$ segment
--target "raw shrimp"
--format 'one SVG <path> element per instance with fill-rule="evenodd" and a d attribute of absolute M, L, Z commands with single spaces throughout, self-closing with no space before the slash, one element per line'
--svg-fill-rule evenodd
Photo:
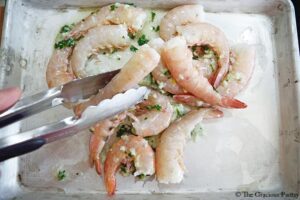
<path fill-rule="evenodd" d="M 61 85 L 73 80 L 74 79 L 74 75 L 72 70 L 73 69 L 68 66 L 69 62 L 69 56 L 70 56 L 72 52 L 72 48 L 68 47 L 63 49 L 58 49 L 53 52 L 52 56 L 49 61 L 46 72 L 46 80 L 49 88 L 55 87 L 59 85 Z"/>
<path fill-rule="evenodd" d="M 245 88 L 249 81 L 252 75 L 254 69 L 255 61 L 255 51 L 254 47 L 246 44 L 240 44 L 232 47 L 231 52 L 232 52 L 231 61 L 232 62 L 231 67 L 228 74 L 225 77 L 221 84 L 217 89 L 217 90 L 221 95 L 226 96 L 232 97 L 236 96 L 239 92 Z"/>
<path fill-rule="evenodd" d="M 159 86 L 162 89 L 172 94 L 184 94 L 186 93 L 176 82 L 170 75 L 162 60 L 163 59 L 161 59 L 157 67 L 151 73 L 154 79 L 158 82 Z M 152 47 L 158 52 L 161 53 L 161 50 L 164 44 L 164 42 L 161 38 L 157 38 L 152 40 L 147 44 Z"/>
<path fill-rule="evenodd" d="M 175 37 L 168 41 L 165 46 L 162 52 L 162 57 L 172 75 L 180 86 L 201 100 L 211 105 L 218 105 L 223 107 L 232 108 L 245 108 L 246 104 L 235 99 L 227 97 L 223 97 L 215 91 L 208 81 L 201 73 L 201 72 L 194 68 L 192 64 L 192 55 L 191 51 L 187 47 L 185 39 L 181 37 Z"/>
<path fill-rule="evenodd" d="M 113 144 L 110 150 L 108 151 L 104 165 L 104 180 L 106 188 L 108 195 L 113 195 L 115 191 L 116 187 L 116 182 L 115 173 L 122 163 L 134 162 L 135 169 L 134 176 L 143 175 L 153 175 L 155 172 L 155 156 L 154 152 L 151 147 L 146 140 L 139 136 L 127 135 L 123 135 L 120 140 Z"/>
<path fill-rule="evenodd" d="M 158 134 L 168 127 L 171 121 L 173 110 L 172 106 L 169 101 L 168 97 L 165 96 L 157 92 L 153 91 L 148 95 L 148 99 L 143 102 L 137 106 L 140 109 L 144 111 L 144 113 L 140 115 L 133 118 L 134 122 L 132 124 L 135 130 L 135 134 L 144 137 L 156 135 Z"/>
<path fill-rule="evenodd" d="M 77 77 L 80 78 L 86 77 L 87 75 L 85 71 L 85 65 L 88 57 L 94 53 L 99 49 L 109 49 L 111 50 L 115 48 L 120 49 L 127 47 L 130 43 L 129 38 L 127 32 L 127 25 L 107 25 L 105 26 L 100 26 L 89 30 L 83 39 L 78 42 L 73 51 L 70 61 L 70 65 L 74 72 Z"/>
<path fill-rule="evenodd" d="M 228 71 L 229 67 L 229 45 L 226 37 L 224 33 L 218 28 L 210 24 L 206 23 L 198 23 L 196 24 L 190 24 L 183 26 L 177 26 L 176 29 L 179 35 L 182 35 L 186 39 L 188 46 L 201 45 L 207 45 L 212 48 L 217 55 L 219 59 L 218 60 L 218 69 L 210 82 L 213 83 L 214 88 L 217 88 L 224 77 Z"/>
<path fill-rule="evenodd" d="M 93 127 L 93 133 L 90 138 L 89 149 L 90 153 L 89 154 L 89 158 L 91 166 L 95 165 L 95 168 L 98 174 L 101 175 L 101 171 L 102 171 L 100 155 L 103 148 L 105 144 L 105 142 L 107 138 L 108 137 L 114 133 L 114 129 L 119 125 L 121 121 L 125 119 L 126 115 L 127 114 L 123 113 L 110 118 L 112 119 L 107 119 L 98 123 L 94 126 Z"/>
<path fill-rule="evenodd" d="M 78 23 L 76 25 L 72 30 L 70 34 L 74 37 L 77 38 L 84 34 L 88 30 L 95 27 L 100 25 L 123 24 L 127 25 L 130 32 L 134 33 L 141 30 L 147 17 L 147 13 L 143 9 L 128 5 L 124 4 L 115 3 L 101 8 L 99 11 L 93 13 Z"/>
<path fill-rule="evenodd" d="M 159 144 L 156 149 L 156 175 L 158 182 L 167 184 L 172 183 L 178 183 L 182 181 L 185 168 L 183 159 L 184 149 L 187 139 L 191 138 L 191 133 L 195 126 L 203 120 L 201 119 L 206 119 L 222 117 L 223 113 L 218 110 L 210 108 L 203 108 L 205 109 L 195 110 L 191 111 L 179 120 L 176 121 L 162 133 Z"/>
<path fill-rule="evenodd" d="M 186 24 L 202 22 L 204 18 L 204 13 L 203 6 L 199 5 L 184 5 L 175 8 L 171 10 L 165 15 L 161 21 L 160 26 L 160 37 L 164 39 L 166 41 L 173 37 L 177 35 L 176 27 L 182 25 L 186 25 Z"/>
<path fill-rule="evenodd" d="M 210 105 L 198 99 L 194 96 L 192 95 L 187 94 L 183 95 L 174 95 L 173 98 L 175 101 L 186 104 L 187 105 L 197 107 L 210 107 Z"/>
<path fill-rule="evenodd" d="M 102 100 L 110 98 L 116 94 L 127 90 L 135 86 L 156 67 L 160 59 L 160 55 L 152 48 L 147 45 L 143 45 L 131 58 L 125 65 L 121 70 L 103 89 L 99 91 L 99 93 L 88 101 L 83 103 L 76 106 L 75 111 L 76 115 L 80 115 L 85 108 L 91 105 L 96 105 Z"/>
<path fill-rule="evenodd" d="M 65 39 L 69 38 L 73 38 L 78 39 L 90 29 L 100 25 L 123 24 L 127 25 L 130 32 L 134 33 L 142 29 L 142 28 L 147 16 L 146 12 L 143 9 L 123 4 L 111 4 L 113 5 L 106 6 L 102 8 L 97 12 L 92 14 L 75 25 L 75 27 L 71 31 L 66 37 Z M 69 58 L 72 53 L 72 48 L 56 49 L 50 59 L 47 67 L 46 78 L 48 87 L 54 87 L 68 82 L 74 79 L 75 77 L 72 71 L 72 67 L 69 67 Z M 124 34 L 121 31 L 120 34 Z M 127 33 L 125 39 L 125 41 L 127 37 Z M 118 36 L 116 39 L 120 38 Z"/>

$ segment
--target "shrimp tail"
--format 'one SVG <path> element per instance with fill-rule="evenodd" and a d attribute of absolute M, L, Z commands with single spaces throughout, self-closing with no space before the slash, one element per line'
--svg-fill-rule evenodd
<path fill-rule="evenodd" d="M 113 177 L 105 177 L 105 183 L 108 196 L 113 196 L 115 194 L 116 186 L 116 179 Z"/>
<path fill-rule="evenodd" d="M 97 137 L 96 134 L 92 134 L 90 138 L 90 141 L 89 145 L 90 153 L 89 158 L 91 166 L 95 166 L 96 171 L 100 176 L 102 173 L 102 166 L 100 158 L 100 154 L 102 149 L 104 145 L 104 142 L 101 137 Z"/>
<path fill-rule="evenodd" d="M 102 173 L 102 165 L 100 159 L 98 159 L 94 161 L 96 171 L 98 174 L 99 175 L 103 174 Z"/>
<path fill-rule="evenodd" d="M 224 117 L 222 116 L 224 115 L 222 111 L 217 109 L 207 109 L 207 111 L 204 115 L 203 118 L 206 119 L 212 119 Z"/>
<path fill-rule="evenodd" d="M 223 97 L 221 101 L 221 105 L 219 106 L 230 108 L 235 108 L 242 109 L 248 107 L 246 106 L 248 105 L 243 102 L 239 101 L 239 100 L 228 97 Z"/>

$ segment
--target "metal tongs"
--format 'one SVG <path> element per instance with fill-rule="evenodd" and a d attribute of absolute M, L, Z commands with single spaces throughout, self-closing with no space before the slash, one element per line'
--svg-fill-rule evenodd
<path fill-rule="evenodd" d="M 80 118 L 72 116 L 55 123 L 50 124 L 28 131 L 18 134 L 16 134 L 0 139 L 0 162 L 10 158 L 28 153 L 37 149 L 46 144 L 74 134 L 89 127 L 102 120 L 113 116 L 133 106 L 144 99 L 144 96 L 148 93 L 148 89 L 145 87 L 138 87 L 140 88 L 127 90 L 125 93 L 116 94 L 113 98 L 104 100 L 96 106 L 89 106 L 82 114 Z M 65 103 L 74 103 L 98 93 L 99 89 L 103 88 L 120 70 L 116 70 L 114 71 L 73 81 L 61 86 L 42 92 L 32 96 L 21 99 L 14 107 L 0 115 L 0 128 L 40 112 Z"/>

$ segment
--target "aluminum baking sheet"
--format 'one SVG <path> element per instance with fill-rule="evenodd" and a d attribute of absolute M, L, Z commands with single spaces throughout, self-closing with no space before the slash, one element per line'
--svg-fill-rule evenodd
<path fill-rule="evenodd" d="M 240 0 L 174 1 L 129 1 L 141 7 L 152 9 L 168 9 L 184 4 L 198 3 L 204 6 L 206 13 L 206 21 L 223 29 L 231 44 L 243 42 L 254 45 L 256 49 L 256 68 L 248 88 L 237 97 L 247 103 L 249 108 L 242 110 L 226 110 L 224 118 L 204 123 L 205 134 L 195 142 L 189 142 L 184 153 L 187 170 L 184 181 L 180 184 L 168 185 L 158 184 L 155 180 L 143 182 L 135 181 L 133 177 L 117 177 L 117 199 L 129 198 L 134 199 L 167 199 L 176 198 L 229 199 L 247 197 L 245 191 L 252 195 L 256 192 L 278 194 L 282 192 L 298 194 L 299 190 L 299 97 L 299 59 L 294 10 L 290 0 L 264 0 L 244 1 Z M 61 26 L 79 20 L 90 13 L 93 8 L 108 4 L 113 1 L 81 0 L 55 0 L 51 1 L 41 0 L 9 0 L 7 4 L 4 29 L 2 41 L 0 83 L 2 87 L 18 85 L 24 90 L 24 96 L 46 89 L 45 71 L 52 49 L 55 37 Z M 75 136 L 50 144 L 35 152 L 0 164 L 0 198 L 35 199 L 97 198 L 106 197 L 105 190 L 102 180 L 88 164 L 88 144 L 89 132 L 85 131 Z M 19 130 L 27 130 L 72 114 L 62 106 L 3 129 L 0 137 Z M 57 181 L 55 175 L 59 169 L 66 169 L 68 176 L 65 181 Z M 257 193 L 256 198 L 264 198 Z"/>

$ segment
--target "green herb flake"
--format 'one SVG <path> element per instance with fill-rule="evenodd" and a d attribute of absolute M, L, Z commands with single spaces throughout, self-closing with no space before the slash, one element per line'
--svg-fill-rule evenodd
<path fill-rule="evenodd" d="M 145 117 L 144 120 L 147 120 L 148 118 L 149 117 Z"/>
<path fill-rule="evenodd" d="M 187 112 L 186 108 L 181 104 L 172 104 L 173 110 L 173 117 L 174 115 L 173 119 L 177 119 L 185 115 Z"/>
<path fill-rule="evenodd" d="M 191 133 L 191 137 L 194 142 L 196 141 L 197 137 L 201 136 L 202 134 L 203 136 L 203 129 L 201 125 L 201 123 L 198 123 L 194 128 Z"/>
<path fill-rule="evenodd" d="M 136 7 L 137 6 L 133 3 L 123 3 L 126 4 L 130 6 Z"/>
<path fill-rule="evenodd" d="M 149 110 L 154 110 L 161 111 L 162 108 L 161 105 L 157 104 L 153 105 L 150 105 L 146 106 L 146 109 Z"/>
<path fill-rule="evenodd" d="M 117 60 L 121 60 L 121 58 L 119 57 L 117 57 Z"/>
<path fill-rule="evenodd" d="M 152 29 L 153 31 L 158 32 L 160 30 L 160 26 L 154 27 L 153 25 Z"/>
<path fill-rule="evenodd" d="M 139 41 L 137 41 L 139 46 L 141 46 L 149 42 L 149 38 L 148 40 L 144 34 L 137 40 Z"/>
<path fill-rule="evenodd" d="M 145 174 L 141 174 L 136 177 L 140 180 L 144 180 L 146 177 L 146 175 Z"/>
<path fill-rule="evenodd" d="M 153 22 L 155 18 L 156 14 L 155 12 L 151 11 L 151 21 Z"/>
<path fill-rule="evenodd" d="M 168 69 L 164 69 L 163 74 L 168 77 L 171 77 L 170 71 Z"/>
<path fill-rule="evenodd" d="M 129 176 L 129 175 L 134 173 L 136 170 L 136 169 L 133 163 L 129 163 L 125 164 L 126 163 L 121 163 L 120 168 L 120 174 L 123 176 Z"/>
<path fill-rule="evenodd" d="M 198 60 L 200 58 L 197 56 L 193 55 L 193 60 Z"/>
<path fill-rule="evenodd" d="M 117 129 L 116 133 L 117 137 L 121 137 L 123 135 L 134 133 L 133 127 L 127 124 L 120 124 L 117 128 Z"/>
<path fill-rule="evenodd" d="M 64 180 L 66 177 L 66 171 L 64 170 L 59 170 L 57 175 L 57 179 L 60 181 Z"/>
<path fill-rule="evenodd" d="M 132 39 L 133 41 L 135 38 L 135 34 L 128 32 L 128 37 Z"/>
<path fill-rule="evenodd" d="M 60 42 L 55 43 L 54 47 L 56 48 L 54 49 L 62 49 L 66 47 L 73 47 L 75 45 L 76 41 L 72 38 L 67 38 L 69 39 L 58 41 Z"/>
<path fill-rule="evenodd" d="M 118 51 L 116 48 L 114 48 L 111 53 L 112 54 L 113 54 Z"/>
<path fill-rule="evenodd" d="M 117 8 L 119 8 L 114 4 L 113 3 L 110 7 L 110 11 L 113 11 Z"/>
<path fill-rule="evenodd" d="M 135 52 L 139 49 L 137 48 L 133 45 L 130 46 L 130 51 Z"/>
<path fill-rule="evenodd" d="M 144 86 L 145 86 L 155 89 L 159 89 L 158 84 L 154 79 L 151 73 L 147 75 L 139 84 L 139 85 Z"/>
<path fill-rule="evenodd" d="M 150 136 L 143 138 L 146 140 L 147 140 L 148 143 L 152 148 L 153 149 L 155 150 L 157 147 L 160 141 L 160 135 L 153 135 L 155 136 Z"/>
<path fill-rule="evenodd" d="M 71 26 L 67 25 L 65 25 L 61 28 L 60 33 L 65 33 L 71 31 L 72 27 L 71 29 Z"/>

